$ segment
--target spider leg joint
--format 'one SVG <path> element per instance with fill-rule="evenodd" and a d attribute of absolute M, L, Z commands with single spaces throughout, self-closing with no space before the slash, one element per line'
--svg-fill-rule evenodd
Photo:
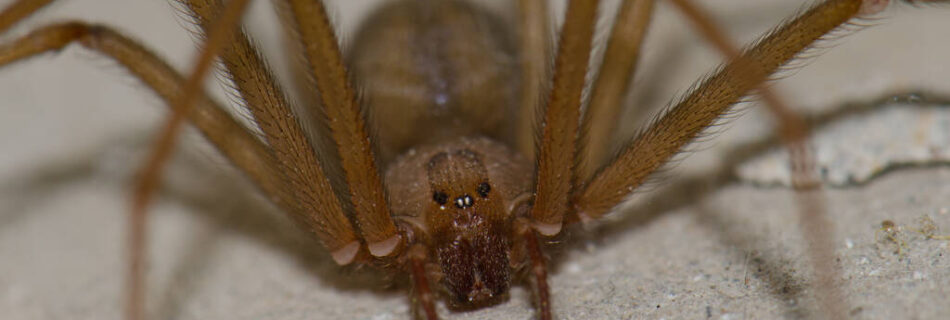
<path fill-rule="evenodd" d="M 554 223 L 544 223 L 536 221 L 532 223 L 533 228 L 541 234 L 545 236 L 552 236 L 557 235 L 561 231 L 563 224 L 562 222 Z"/>
<path fill-rule="evenodd" d="M 859 15 L 872 15 L 880 12 L 887 8 L 890 2 L 889 0 L 864 0 L 859 11 Z"/>
<path fill-rule="evenodd" d="M 401 242 L 402 238 L 400 235 L 397 234 L 387 239 L 382 241 L 370 243 L 368 244 L 368 248 L 370 252 L 373 256 L 380 257 L 387 256 L 393 252 Z"/>
<path fill-rule="evenodd" d="M 358 241 L 355 241 L 339 249 L 331 251 L 331 255 L 334 261 L 339 265 L 346 265 L 352 262 L 359 250 L 360 244 Z"/>

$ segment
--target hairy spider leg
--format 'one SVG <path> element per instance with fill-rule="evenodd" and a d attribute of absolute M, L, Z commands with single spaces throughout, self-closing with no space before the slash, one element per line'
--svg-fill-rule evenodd
<path fill-rule="evenodd" d="M 361 230 L 368 249 L 373 256 L 380 257 L 398 254 L 406 248 L 396 249 L 403 241 L 402 237 L 398 234 L 383 189 L 383 185 L 368 134 L 365 121 L 351 83 L 349 81 L 337 40 L 322 2 L 309 0 L 289 0 L 289 7 L 293 20 L 292 26 L 296 30 L 310 68 L 310 74 L 314 79 L 329 121 L 329 126 L 339 154 L 358 226 Z"/>
<path fill-rule="evenodd" d="M 551 39 L 547 1 L 543 0 L 518 0 L 518 32 L 521 73 L 521 100 L 519 108 L 518 121 L 516 126 L 517 134 L 516 147 L 519 152 L 533 162 L 536 153 L 538 139 L 537 132 L 539 109 L 542 99 L 542 92 L 548 83 L 550 58 Z"/>
<path fill-rule="evenodd" d="M 260 56 L 257 50 L 244 33 L 239 31 L 233 38 L 234 42 L 221 54 L 226 71 L 263 134 L 286 178 L 287 192 L 300 210 L 294 212 L 294 216 L 312 231 L 330 251 L 335 261 L 342 265 L 353 262 L 360 251 L 362 241 L 344 211 L 339 198 L 335 193 L 317 156 L 296 118 L 286 116 L 294 110 Z M 220 0 L 190 0 L 185 3 L 198 26 L 207 30 L 220 8 Z"/>
<path fill-rule="evenodd" d="M 562 227 L 562 221 L 569 207 L 569 196 L 572 192 L 573 174 L 577 142 L 578 122 L 580 114 L 581 94 L 584 87 L 591 47 L 597 8 L 599 1 L 570 1 L 557 48 L 552 87 L 541 127 L 541 142 L 537 155 L 537 164 L 534 206 L 531 211 L 532 226 L 543 235 L 551 236 L 559 233 Z"/>
<path fill-rule="evenodd" d="M 597 73 L 595 81 L 591 88 L 590 100 L 582 119 L 580 133 L 580 150 L 576 162 L 579 166 L 575 175 L 575 188 L 587 182 L 591 177 L 607 160 L 610 151 L 615 144 L 616 129 L 620 112 L 625 107 L 623 100 L 635 75 L 643 41 L 652 19 L 655 0 L 624 0 L 621 4 L 614 24 L 610 33 L 601 65 Z"/>
<path fill-rule="evenodd" d="M 834 279 L 838 279 L 840 274 L 834 264 L 833 228 L 827 214 L 826 199 L 814 170 L 815 158 L 808 144 L 809 128 L 802 118 L 796 113 L 767 84 L 758 88 L 757 95 L 762 98 L 767 110 L 777 120 L 778 126 L 775 130 L 788 151 L 793 185 L 799 205 L 798 207 L 804 239 L 809 239 L 808 243 L 811 262 L 815 272 L 813 286 L 818 294 L 819 312 L 831 319 L 844 319 L 845 310 L 849 310 L 838 285 L 834 284 Z M 689 0 L 671 0 L 675 7 L 690 21 L 700 34 L 728 59 L 737 59 L 742 52 L 734 45 L 735 41 L 729 38 L 704 10 Z"/>
<path fill-rule="evenodd" d="M 196 100 L 203 92 L 203 81 L 211 67 L 213 61 L 226 43 L 243 16 L 248 0 L 233 0 L 228 3 L 220 17 L 213 24 L 193 67 L 191 75 L 187 78 L 183 92 L 172 105 L 172 110 L 155 143 L 149 156 L 139 171 L 131 202 L 131 214 L 129 230 L 129 249 L 130 259 L 128 277 L 128 301 L 126 312 L 126 319 L 144 319 L 145 311 L 144 301 L 145 287 L 144 277 L 145 269 L 145 253 L 147 208 L 157 188 L 164 165 L 168 162 L 186 116 L 190 113 Z"/>

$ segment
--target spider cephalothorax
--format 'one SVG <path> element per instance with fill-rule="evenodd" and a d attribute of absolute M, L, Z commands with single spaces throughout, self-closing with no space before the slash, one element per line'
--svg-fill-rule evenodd
<path fill-rule="evenodd" d="M 414 227 L 413 234 L 430 249 L 433 264 L 438 266 L 433 278 L 440 279 L 457 308 L 469 308 L 496 301 L 507 292 L 511 281 L 511 267 L 521 265 L 518 260 L 524 257 L 510 257 L 515 238 L 511 225 L 515 215 L 513 211 L 529 191 L 531 177 L 524 159 L 503 145 L 486 138 L 463 138 L 436 145 L 410 150 L 407 155 L 396 160 L 387 173 L 386 178 L 393 201 L 394 216 Z"/>
<path fill-rule="evenodd" d="M 468 149 L 458 149 L 434 154 L 426 165 L 426 176 L 434 197 L 432 204 L 427 207 L 426 220 L 432 234 L 432 247 L 444 277 L 443 281 L 447 289 L 458 303 L 472 303 L 477 304 L 506 293 L 510 284 L 509 267 L 509 253 L 511 242 L 510 214 L 503 211 L 502 199 L 490 193 L 491 178 L 475 151 Z M 449 205 L 445 196 L 453 201 Z"/>

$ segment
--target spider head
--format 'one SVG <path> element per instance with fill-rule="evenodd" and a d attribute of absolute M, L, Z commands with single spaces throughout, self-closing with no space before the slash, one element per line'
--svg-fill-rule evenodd
<path fill-rule="evenodd" d="M 427 207 L 426 223 L 432 232 L 432 241 L 430 245 L 441 269 L 443 285 L 451 297 L 450 302 L 456 308 L 477 307 L 497 301 L 507 293 L 510 286 L 510 228 L 497 191 L 493 192 L 491 182 L 478 154 L 467 149 L 438 153 L 431 158 L 427 166 L 427 177 L 432 193 L 431 205 Z"/>

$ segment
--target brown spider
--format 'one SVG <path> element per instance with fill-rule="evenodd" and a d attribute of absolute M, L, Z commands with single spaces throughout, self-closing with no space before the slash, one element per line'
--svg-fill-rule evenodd
<path fill-rule="evenodd" d="M 457 159 L 463 159 L 458 162 L 471 164 L 474 160 L 471 159 L 477 159 L 477 155 L 473 155 L 465 152 L 459 152 L 453 153 L 449 152 L 447 156 L 450 157 L 461 157 Z M 486 195 L 494 190 L 489 186 L 488 190 L 483 192 L 485 189 L 481 183 L 475 184 L 470 193 L 479 194 L 485 193 Z M 462 195 L 453 199 L 458 202 L 458 206 L 462 207 L 471 206 L 471 199 L 467 200 Z M 431 194 L 432 200 L 441 203 L 439 199 L 443 199 L 437 192 Z M 438 167 L 442 162 L 434 162 L 430 160 L 428 163 L 430 167 Z M 444 199 L 446 202 L 450 199 Z M 496 187 L 494 191 L 498 191 Z M 476 201 L 479 199 L 473 199 Z M 426 195 L 429 196 L 428 192 Z"/>

